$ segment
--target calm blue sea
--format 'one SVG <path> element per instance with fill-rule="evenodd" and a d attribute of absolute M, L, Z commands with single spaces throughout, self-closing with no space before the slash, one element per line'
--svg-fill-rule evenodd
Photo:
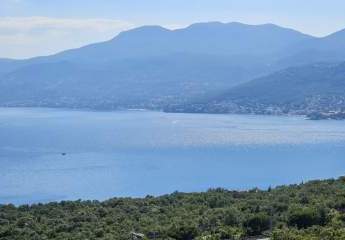
<path fill-rule="evenodd" d="M 19 204 L 80 199 L 94 199 L 103 200 L 108 198 L 125 196 L 140 197 L 148 195 L 159 195 L 179 191 L 187 192 L 207 190 L 209 188 L 220 187 L 232 189 L 247 189 L 255 187 L 265 188 L 276 185 L 298 183 L 309 180 L 337 177 L 345 174 L 345 121 L 310 121 L 299 117 L 231 115 L 177 114 L 143 111 L 103 112 L 35 108 L 0 108 L 0 203 L 10 203 Z"/>

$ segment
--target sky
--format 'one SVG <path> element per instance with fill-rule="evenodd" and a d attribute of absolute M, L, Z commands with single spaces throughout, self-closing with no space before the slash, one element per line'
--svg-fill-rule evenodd
<path fill-rule="evenodd" d="M 214 21 L 227 22 L 240 22 L 250 24 L 258 24 L 271 23 L 295 29 L 305 33 L 320 37 L 324 36 L 345 28 L 345 0 L 0 0 L 0 58 L 15 58 L 19 59 L 52 54 L 63 50 L 80 47 L 91 43 L 109 40 L 122 31 L 144 25 L 160 25 L 172 29 L 181 28 L 193 23 Z"/>

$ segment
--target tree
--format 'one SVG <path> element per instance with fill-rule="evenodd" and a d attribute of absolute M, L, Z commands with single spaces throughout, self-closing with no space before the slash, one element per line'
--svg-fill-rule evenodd
<path fill-rule="evenodd" d="M 307 228 L 312 226 L 315 225 L 319 225 L 323 222 L 322 221 L 319 211 L 314 207 L 298 207 L 291 210 L 290 210 L 288 218 L 288 224 L 291 226 L 297 227 L 299 229 Z"/>
<path fill-rule="evenodd" d="M 174 223 L 169 230 L 168 233 L 169 236 L 177 240 L 191 240 L 197 237 L 198 235 L 198 229 L 196 225 L 191 222 L 185 221 L 181 221 L 177 223 Z"/>
<path fill-rule="evenodd" d="M 246 220 L 244 225 L 245 225 L 249 234 L 250 235 L 254 236 L 261 235 L 264 231 L 269 230 L 270 226 L 270 219 L 268 215 L 264 213 L 258 213 L 256 214 L 251 216 Z"/>

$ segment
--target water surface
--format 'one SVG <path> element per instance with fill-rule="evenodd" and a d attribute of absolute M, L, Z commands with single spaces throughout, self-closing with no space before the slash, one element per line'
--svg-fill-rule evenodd
<path fill-rule="evenodd" d="M 341 121 L 308 121 L 301 117 L 232 115 L 176 114 L 142 111 L 104 112 L 46 109 L 0 108 L 0 203 L 13 203 L 17 204 L 80 199 L 94 199 L 103 200 L 111 197 L 130 196 L 160 195 L 176 191 L 203 191 L 214 186 L 235 189 L 246 189 L 254 187 L 266 188 L 270 186 L 293 183 L 314 179 L 334 177 L 345 175 L 345 123 Z"/>

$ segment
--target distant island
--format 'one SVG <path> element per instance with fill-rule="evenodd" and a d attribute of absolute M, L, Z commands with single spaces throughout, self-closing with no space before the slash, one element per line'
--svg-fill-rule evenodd
<path fill-rule="evenodd" d="M 221 188 L 211 189 L 203 193 L 182 193 L 178 192 L 158 197 L 148 196 L 144 198 L 115 198 L 103 202 L 95 201 L 66 201 L 41 204 L 16 206 L 12 205 L 0 205 L 0 239 L 9 240 L 24 239 L 28 240 L 41 239 L 151 239 L 200 240 L 204 239 L 215 240 L 231 239 L 235 240 L 256 239 L 286 240 L 295 239 L 302 240 L 306 239 L 345 240 L 345 177 L 319 181 L 312 181 L 298 185 L 282 186 L 261 190 L 256 188 L 248 191 L 231 191 Z"/>

